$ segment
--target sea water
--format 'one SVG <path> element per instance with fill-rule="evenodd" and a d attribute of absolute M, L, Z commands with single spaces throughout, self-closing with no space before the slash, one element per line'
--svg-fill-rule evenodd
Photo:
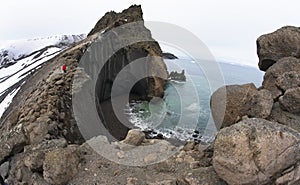
<path fill-rule="evenodd" d="M 165 95 L 163 99 L 155 98 L 149 102 L 138 101 L 136 102 L 131 102 L 126 111 L 129 115 L 130 121 L 133 125 L 140 128 L 145 131 L 151 130 L 152 137 L 159 134 L 167 138 L 172 138 L 184 141 L 191 140 L 209 142 L 213 140 L 217 131 L 214 125 L 210 110 L 210 98 L 214 90 L 223 85 L 253 83 L 258 87 L 260 86 L 263 78 L 263 74 L 258 68 L 233 64 L 220 62 L 215 65 L 216 69 L 209 73 L 218 73 L 223 79 L 212 79 L 214 75 L 207 75 L 203 69 L 206 64 L 202 64 L 190 59 L 177 59 L 175 60 L 165 60 L 169 72 L 172 71 L 176 71 L 181 72 L 184 68 L 187 79 L 186 82 L 169 81 L 165 86 Z M 218 87 L 211 87 L 215 80 L 219 80 Z"/>

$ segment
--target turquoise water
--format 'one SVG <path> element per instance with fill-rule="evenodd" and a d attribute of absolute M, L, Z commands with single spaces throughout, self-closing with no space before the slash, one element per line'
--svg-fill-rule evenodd
<path fill-rule="evenodd" d="M 170 138 L 174 138 L 182 140 L 202 140 L 206 141 L 213 140 L 216 130 L 215 130 L 211 116 L 209 102 L 210 104 L 210 97 L 216 87 L 212 88 L 211 85 L 218 81 L 219 86 L 231 84 L 241 84 L 253 82 L 258 87 L 260 86 L 263 78 L 263 73 L 257 69 L 252 67 L 235 65 L 227 63 L 218 63 L 217 68 L 219 69 L 213 70 L 213 73 L 220 73 L 223 78 L 209 79 L 214 77 L 214 75 L 208 77 L 201 66 L 197 63 L 191 60 L 177 59 L 179 60 L 165 60 L 169 71 L 176 71 L 180 72 L 183 68 L 186 72 L 187 81 L 183 82 L 169 81 L 165 87 L 165 97 L 162 99 L 155 99 L 149 103 L 147 102 L 134 102 L 129 106 L 131 114 L 130 117 L 132 123 L 136 126 L 144 130 L 154 130 L 154 134 L 161 134 L 166 137 Z"/>

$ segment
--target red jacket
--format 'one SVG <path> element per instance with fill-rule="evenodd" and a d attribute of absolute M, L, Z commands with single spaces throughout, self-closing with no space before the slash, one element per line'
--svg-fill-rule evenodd
<path fill-rule="evenodd" d="M 62 68 L 63 71 L 66 71 L 66 67 L 67 69 L 66 65 L 63 65 Z"/>

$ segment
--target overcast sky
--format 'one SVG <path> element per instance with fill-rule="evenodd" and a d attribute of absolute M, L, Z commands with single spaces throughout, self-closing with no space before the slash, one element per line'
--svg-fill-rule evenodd
<path fill-rule="evenodd" d="M 288 25 L 300 26 L 300 2 L 297 0 L 262 0 L 193 0 L 1 0 L 0 9 L 1 26 L 0 33 L 0 40 L 11 40 L 65 34 L 73 34 L 88 33 L 99 19 L 103 16 L 105 12 L 112 10 L 119 12 L 133 4 L 141 4 L 144 14 L 145 21 L 161 21 L 171 23 L 185 28 L 197 35 L 209 48 L 216 58 L 221 58 L 234 59 L 242 63 L 255 66 L 258 61 L 256 54 L 256 47 L 255 42 L 258 36 L 262 34 L 271 32 L 283 26 Z"/>

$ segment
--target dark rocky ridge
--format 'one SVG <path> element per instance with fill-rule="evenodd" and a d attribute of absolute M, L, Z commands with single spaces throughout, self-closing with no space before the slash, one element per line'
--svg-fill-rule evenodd
<path fill-rule="evenodd" d="M 171 53 L 167 52 L 163 52 L 163 58 L 166 59 L 178 59 L 178 57 Z"/>
<path fill-rule="evenodd" d="M 111 88 L 116 77 L 122 69 L 133 61 L 147 57 L 156 57 L 147 59 L 147 63 L 141 70 L 134 69 L 128 73 L 130 73 L 128 79 L 124 80 L 123 86 L 126 88 L 131 81 L 135 80 L 135 76 L 138 71 L 145 71 L 150 77 L 139 80 L 131 90 L 131 96 L 143 100 L 150 100 L 154 97 L 158 97 L 162 98 L 164 94 L 164 85 L 167 78 L 167 70 L 162 58 L 162 51 L 158 43 L 152 38 L 151 33 L 144 25 L 142 17 L 142 13 L 141 6 L 136 6 L 132 6 L 120 13 L 110 12 L 104 15 L 96 25 L 89 35 L 95 32 L 101 32 L 105 30 L 102 40 L 99 44 L 99 48 L 96 49 L 102 52 L 96 52 L 90 54 L 90 58 L 98 58 L 98 61 L 106 60 L 103 58 L 116 48 L 116 43 L 120 44 L 125 43 L 139 39 L 143 41 L 130 44 L 123 47 L 114 53 L 106 62 L 98 76 L 96 87 L 96 105 L 100 116 L 101 116 L 105 126 L 114 137 L 120 140 L 125 138 L 126 135 L 129 128 L 119 121 L 111 107 Z M 126 105 L 120 105 L 119 107 L 121 112 Z M 128 22 L 130 26 L 124 27 L 122 25 L 127 24 Z M 113 29 L 115 31 L 108 32 Z M 121 92 L 119 96 L 123 95 Z M 127 123 L 128 126 L 131 123 Z M 156 77 L 161 76 L 162 78 Z M 101 44 L 102 42 L 106 44 Z"/>
<path fill-rule="evenodd" d="M 105 28 L 105 31 L 108 31 L 113 28 L 121 25 L 127 23 L 132 22 L 143 21 L 143 15 L 142 10 L 140 5 L 133 5 L 126 9 L 121 12 L 122 13 L 117 13 L 113 11 L 108 12 L 97 22 L 95 26 L 88 35 L 89 36 L 104 30 Z"/>

